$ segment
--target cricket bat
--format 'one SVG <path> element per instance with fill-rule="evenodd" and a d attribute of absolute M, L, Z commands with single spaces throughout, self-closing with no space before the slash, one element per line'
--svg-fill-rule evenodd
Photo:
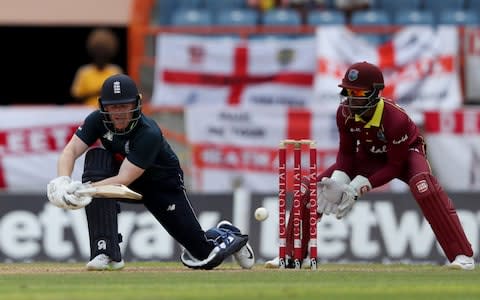
<path fill-rule="evenodd" d="M 110 185 L 105 185 L 88 188 L 76 191 L 75 193 L 78 195 L 86 195 L 94 197 L 103 198 L 122 198 L 138 200 L 142 200 L 142 195 L 132 190 L 126 186 L 122 184 L 108 184 Z"/>

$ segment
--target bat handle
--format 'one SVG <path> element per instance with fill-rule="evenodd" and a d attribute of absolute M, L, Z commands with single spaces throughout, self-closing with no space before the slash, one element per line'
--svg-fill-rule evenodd
<path fill-rule="evenodd" d="M 87 188 L 75 191 L 75 195 L 80 196 L 93 196 L 95 194 L 96 190 L 96 188 L 94 187 L 89 187 L 91 188 Z"/>

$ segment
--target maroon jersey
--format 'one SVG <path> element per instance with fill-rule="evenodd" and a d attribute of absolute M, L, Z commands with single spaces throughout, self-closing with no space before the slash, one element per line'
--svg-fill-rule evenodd
<path fill-rule="evenodd" d="M 359 174 L 366 176 L 374 188 L 387 183 L 391 180 L 398 177 L 405 171 L 408 152 L 412 150 L 418 151 L 419 146 L 423 149 L 423 139 L 420 135 L 417 127 L 404 110 L 390 100 L 382 98 L 378 103 L 371 120 L 366 121 L 359 117 L 346 117 L 341 111 L 346 108 L 340 106 L 337 112 L 337 123 L 340 141 L 336 164 L 336 169 L 341 170 L 353 177 Z"/>

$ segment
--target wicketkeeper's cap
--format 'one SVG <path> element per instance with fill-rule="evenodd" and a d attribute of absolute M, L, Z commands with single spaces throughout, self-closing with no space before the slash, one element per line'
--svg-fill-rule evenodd
<path fill-rule="evenodd" d="M 376 90 L 380 90 L 384 88 L 384 80 L 382 72 L 377 66 L 367 62 L 363 61 L 352 65 L 348 68 L 341 82 L 338 86 L 346 89 L 359 89 L 371 91 Z"/>

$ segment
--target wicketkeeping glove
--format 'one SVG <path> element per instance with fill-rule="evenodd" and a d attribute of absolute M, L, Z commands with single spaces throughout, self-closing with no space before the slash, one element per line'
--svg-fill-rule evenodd
<path fill-rule="evenodd" d="M 336 217 L 337 219 L 341 219 L 349 213 L 353 207 L 357 199 L 357 195 L 355 191 L 354 192 L 352 188 L 352 191 L 347 191 L 345 192 L 341 202 L 338 206 L 338 209 L 336 213 Z"/>
<path fill-rule="evenodd" d="M 318 192 L 317 201 L 317 212 L 327 215 L 336 213 L 338 209 L 338 205 L 341 201 L 343 191 L 342 189 L 342 185 L 338 183 L 334 180 L 325 176 L 318 184 L 317 194 Z"/>
<path fill-rule="evenodd" d="M 338 219 L 342 218 L 349 211 L 350 211 L 356 199 L 357 195 L 354 189 L 349 184 L 343 183 L 339 183 L 335 180 L 331 178 L 325 177 L 319 183 L 319 200 L 318 198 L 319 205 L 317 211 L 327 214 L 331 213 L 335 213 Z M 327 203 L 320 203 L 325 202 Z"/>
<path fill-rule="evenodd" d="M 337 219 L 340 219 L 347 215 L 351 210 L 358 197 L 366 193 L 372 189 L 372 185 L 367 178 L 361 175 L 357 175 L 349 184 L 350 189 L 349 190 L 342 201 L 338 206 L 338 210 L 336 215 Z"/>
<path fill-rule="evenodd" d="M 320 213 L 327 215 L 334 213 L 336 213 L 338 209 L 338 205 L 334 203 L 329 202 L 324 195 L 322 191 L 319 191 L 317 197 L 317 212 Z"/>
<path fill-rule="evenodd" d="M 350 183 L 350 187 L 351 185 L 356 192 L 357 192 L 358 196 L 361 196 L 366 193 L 372 189 L 372 186 L 368 179 L 368 178 L 365 177 L 361 175 L 357 175 Z"/>
<path fill-rule="evenodd" d="M 324 177 L 318 184 L 318 188 L 328 202 L 336 204 L 339 204 L 341 200 L 344 190 L 343 184 L 340 184 L 333 179 L 326 177 Z"/>

